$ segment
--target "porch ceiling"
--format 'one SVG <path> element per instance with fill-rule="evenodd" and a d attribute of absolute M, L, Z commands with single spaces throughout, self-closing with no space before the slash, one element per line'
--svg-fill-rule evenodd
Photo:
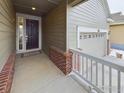
<path fill-rule="evenodd" d="M 13 1 L 16 11 L 17 12 L 29 14 L 40 16 L 44 15 L 45 14 L 53 8 L 58 4 L 59 4 L 60 1 L 63 1 L 61 0 L 13 0 Z M 34 12 L 32 9 L 32 7 L 35 7 L 36 9 Z"/>

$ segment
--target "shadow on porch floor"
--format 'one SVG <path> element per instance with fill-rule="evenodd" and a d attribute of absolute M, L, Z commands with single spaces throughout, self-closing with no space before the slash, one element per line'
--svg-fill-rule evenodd
<path fill-rule="evenodd" d="M 69 76 L 65 76 L 49 59 L 44 53 L 37 55 L 28 57 L 20 58 L 19 57 L 16 61 L 15 68 L 15 72 L 13 84 L 12 86 L 11 93 L 87 93 L 83 87 L 81 86 Z"/>

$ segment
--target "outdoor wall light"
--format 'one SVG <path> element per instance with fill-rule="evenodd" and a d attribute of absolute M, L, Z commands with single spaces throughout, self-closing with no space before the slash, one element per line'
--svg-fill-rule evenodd
<path fill-rule="evenodd" d="M 19 28 L 22 29 L 23 27 L 23 25 L 21 24 L 19 24 Z"/>
<path fill-rule="evenodd" d="M 33 12 L 35 10 L 37 9 L 34 7 L 32 7 Z"/>

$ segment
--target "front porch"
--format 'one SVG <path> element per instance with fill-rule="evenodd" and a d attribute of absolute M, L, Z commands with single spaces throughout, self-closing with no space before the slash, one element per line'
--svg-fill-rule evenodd
<path fill-rule="evenodd" d="M 1 17 L 0 26 L 0 51 L 0 70 L 0 93 L 10 93 L 10 88 L 12 93 L 124 93 L 124 87 L 123 83 L 124 73 L 124 65 L 120 65 L 112 60 L 107 60 L 103 58 L 107 53 L 109 43 L 107 43 L 108 39 L 108 25 L 107 18 L 109 18 L 109 11 L 104 7 L 107 7 L 107 2 L 104 0 L 89 0 L 85 2 L 78 2 L 81 0 L 70 0 L 71 2 L 67 2 L 68 0 L 13 0 L 13 2 L 10 0 L 0 0 L 0 19 Z M 15 60 L 15 51 L 19 55 L 25 55 L 29 53 L 30 56 L 25 57 L 21 58 L 16 58 L 16 63 Z M 44 53 L 39 54 L 32 56 L 29 52 L 33 53 L 37 51 L 44 51 Z M 83 44 L 80 47 L 80 41 Z M 14 61 L 16 66 L 14 68 Z M 14 81 L 13 78 L 13 73 L 14 75 Z M 12 88 L 10 87 L 12 83 Z"/>
<path fill-rule="evenodd" d="M 66 76 L 54 65 L 44 53 L 42 53 L 34 56 L 30 56 L 21 58 L 17 58 L 16 60 L 15 69 L 14 79 L 11 91 L 11 93 L 87 93 L 85 89 L 81 86 L 74 80 L 73 80 L 71 76 Z"/>

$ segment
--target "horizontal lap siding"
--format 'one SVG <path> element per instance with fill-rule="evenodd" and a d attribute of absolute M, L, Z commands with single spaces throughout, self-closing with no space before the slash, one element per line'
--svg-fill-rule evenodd
<path fill-rule="evenodd" d="M 110 27 L 110 32 L 111 30 L 110 37 L 110 42 L 114 44 L 119 44 L 124 45 L 124 25 L 114 25 Z"/>
<path fill-rule="evenodd" d="M 15 48 L 15 12 L 13 11 L 13 7 L 11 1 L 12 0 L 0 0 L 0 70 L 1 70 L 7 59 L 10 54 Z"/>
<path fill-rule="evenodd" d="M 81 4 L 74 7 L 72 7 L 68 5 L 68 22 L 67 20 L 68 26 L 68 48 L 77 48 L 77 27 L 80 26 L 93 28 L 104 29 L 108 29 L 108 25 L 107 24 L 105 11 L 104 6 L 105 8 L 104 3 L 102 0 L 90 0 L 86 2 Z"/>
<path fill-rule="evenodd" d="M 65 51 L 66 49 L 66 3 L 64 0 L 63 2 L 51 11 L 45 16 L 43 18 L 43 49 L 48 55 L 49 51 L 50 46 L 54 46 L 61 49 L 61 50 Z"/>

